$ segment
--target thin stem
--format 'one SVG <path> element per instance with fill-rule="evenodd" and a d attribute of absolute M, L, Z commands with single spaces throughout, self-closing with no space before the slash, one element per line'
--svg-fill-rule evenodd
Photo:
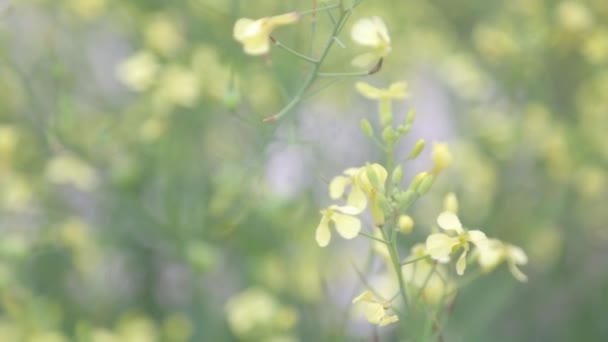
<path fill-rule="evenodd" d="M 368 234 L 364 232 L 359 232 L 359 235 L 362 236 L 366 237 L 373 240 L 380 242 L 387 245 L 389 244 L 389 242 L 382 239 L 376 237 L 370 234 Z"/>
<path fill-rule="evenodd" d="M 342 14 L 339 19 L 337 24 L 334 29 L 323 50 L 317 62 L 314 63 L 311 71 L 294 97 L 279 113 L 267 117 L 263 119 L 264 122 L 275 121 L 279 119 L 286 114 L 300 102 L 305 92 L 307 91 L 317 78 L 320 66 L 327 56 L 331 48 L 335 41 L 333 38 L 338 35 L 340 31 L 350 16 L 352 9 L 350 9 Z"/>
<path fill-rule="evenodd" d="M 365 70 L 367 71 L 350 72 L 340 73 L 326 73 L 322 72 L 318 73 L 319 78 L 320 77 L 352 77 L 365 76 L 369 75 L 369 71 Z"/>
<path fill-rule="evenodd" d="M 426 259 L 429 256 L 425 255 L 424 256 L 418 257 L 413 259 L 407 260 L 401 263 L 402 266 L 417 262 L 418 261 Z"/>
<path fill-rule="evenodd" d="M 315 64 L 319 63 L 319 60 L 313 58 L 305 55 L 294 50 L 288 47 L 272 37 L 270 37 L 270 38 L 274 43 L 277 47 L 281 48 L 299 58 L 311 63 Z"/>
<path fill-rule="evenodd" d="M 333 5 L 322 6 L 324 7 L 313 8 L 311 9 L 298 12 L 298 14 L 302 16 L 304 15 L 315 14 L 319 12 L 327 11 L 338 8 L 341 5 L 337 4 L 331 4 Z"/>
<path fill-rule="evenodd" d="M 391 261 L 392 266 L 395 270 L 398 281 L 399 287 L 399 291 L 403 299 L 406 309 L 409 308 L 409 302 L 404 281 L 401 267 L 398 254 L 396 239 L 392 239 L 388 247 L 389 254 Z M 387 233 L 382 229 L 383 238 L 387 239 Z M 388 227 L 393 229 L 395 227 Z"/>

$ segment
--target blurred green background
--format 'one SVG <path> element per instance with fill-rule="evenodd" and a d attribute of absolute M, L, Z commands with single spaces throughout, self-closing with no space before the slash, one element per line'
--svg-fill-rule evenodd
<path fill-rule="evenodd" d="M 324 250 L 313 241 L 320 208 L 328 204 L 327 181 L 346 168 L 380 160 L 382 156 L 358 129 L 360 118 L 376 119 L 375 105 L 354 92 L 354 79 L 344 79 L 318 93 L 277 123 L 261 123 L 261 118 L 277 112 L 302 81 L 306 66 L 282 50 L 272 50 L 269 59 L 245 55 L 232 37 L 232 26 L 239 17 L 255 18 L 311 8 L 312 0 L 267 1 L 209 0 L 2 0 L 0 10 L 0 341 L 330 341 L 371 340 L 374 334 L 368 323 L 344 313 L 361 285 L 351 265 L 368 252 L 368 241 L 335 241 Z M 400 153 L 406 157 L 415 139 L 448 141 L 454 156 L 454 165 L 413 209 L 421 242 L 440 209 L 443 196 L 451 190 L 459 196 L 464 223 L 523 247 L 529 255 L 528 284 L 517 283 L 503 267 L 471 284 L 460 292 L 444 333 L 445 341 L 608 341 L 605 311 L 608 300 L 608 210 L 608 1 L 486 0 L 363 1 L 353 18 L 381 16 L 389 27 L 393 48 L 379 73 L 365 79 L 380 88 L 404 79 L 410 84 L 411 98 L 394 104 L 398 118 L 414 107 L 418 113 L 415 127 Z M 360 50 L 349 39 L 350 20 L 341 37 L 346 48 L 335 47 L 322 70 L 348 72 L 350 60 Z M 276 32 L 276 37 L 289 46 L 306 48 L 311 42 L 311 16 Z M 312 49 L 321 44 L 332 27 L 327 16 L 319 15 Z M 427 152 L 422 159 L 404 166 L 409 177 L 430 164 Z M 377 331 L 383 341 L 403 340 L 391 326 Z"/>

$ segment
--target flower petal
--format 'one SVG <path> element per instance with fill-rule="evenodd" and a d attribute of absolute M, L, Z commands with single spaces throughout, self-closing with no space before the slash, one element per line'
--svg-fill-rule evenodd
<path fill-rule="evenodd" d="M 256 25 L 259 26 L 259 24 L 256 24 L 256 21 L 248 18 L 242 18 L 237 20 L 234 26 L 233 33 L 233 37 L 238 41 L 242 41 L 248 36 L 252 34 L 252 27 L 254 30 Z"/>
<path fill-rule="evenodd" d="M 320 247 L 324 247 L 328 245 L 331 239 L 331 232 L 329 228 L 329 219 L 324 214 L 321 219 L 321 221 L 316 230 L 316 235 L 315 237 L 317 242 Z"/>
<path fill-rule="evenodd" d="M 362 45 L 368 46 L 375 47 L 382 43 L 382 34 L 379 34 L 378 30 L 384 29 L 386 32 L 386 27 L 378 27 L 378 21 L 367 18 L 363 18 L 354 23 L 351 29 L 351 36 L 352 40 Z M 383 26 L 384 23 L 379 20 Z"/>
<path fill-rule="evenodd" d="M 457 274 L 459 275 L 463 275 L 466 268 L 466 262 L 467 250 L 465 249 L 459 258 L 456 265 Z"/>
<path fill-rule="evenodd" d="M 515 264 L 519 265 L 523 265 L 527 264 L 528 260 L 527 256 L 524 251 L 520 248 L 516 246 L 511 245 L 507 245 L 507 257 L 508 259 L 513 261 Z"/>
<path fill-rule="evenodd" d="M 468 234 L 469 241 L 473 243 L 476 247 L 481 248 L 486 244 L 488 243 L 488 240 L 486 235 L 482 231 L 476 230 L 471 230 L 467 232 Z"/>
<path fill-rule="evenodd" d="M 426 244 L 426 249 L 428 254 L 434 259 L 443 259 L 449 256 L 452 252 L 452 248 L 458 244 L 458 238 L 453 238 L 445 234 L 432 234 L 427 237 Z"/>
<path fill-rule="evenodd" d="M 438 216 L 437 221 L 439 227 L 445 230 L 451 231 L 455 231 L 459 233 L 463 232 L 462 225 L 458 217 L 453 212 L 445 211 Z"/>
<path fill-rule="evenodd" d="M 380 59 L 380 57 L 375 53 L 367 52 L 369 53 L 364 53 L 356 56 L 352 61 L 351 64 L 356 67 L 363 68 L 369 67 Z M 369 98 L 373 98 L 371 99 L 377 98 L 375 97 L 366 96 Z"/>
<path fill-rule="evenodd" d="M 519 269 L 515 263 L 511 262 L 509 262 L 508 265 L 509 269 L 512 274 L 518 281 L 523 282 L 527 282 L 527 276 Z"/>
<path fill-rule="evenodd" d="M 361 229 L 361 221 L 357 218 L 352 216 L 336 213 L 335 212 L 332 218 L 334 222 L 336 230 L 343 238 L 348 239 L 352 239 L 358 236 Z"/>
<path fill-rule="evenodd" d="M 333 199 L 338 199 L 344 194 L 346 186 L 350 184 L 351 182 L 351 178 L 349 177 L 342 176 L 338 176 L 333 178 L 329 185 L 329 189 L 330 197 Z"/>
<path fill-rule="evenodd" d="M 367 203 L 367 199 L 364 192 L 362 191 L 360 187 L 354 185 L 351 187 L 351 191 L 347 199 L 347 204 L 354 207 L 358 208 L 362 211 L 366 207 Z"/>
<path fill-rule="evenodd" d="M 379 37 L 383 42 L 384 43 L 390 43 L 390 37 L 388 33 L 388 29 L 383 21 L 380 17 L 375 16 L 372 18 L 375 28 L 375 29 Z"/>

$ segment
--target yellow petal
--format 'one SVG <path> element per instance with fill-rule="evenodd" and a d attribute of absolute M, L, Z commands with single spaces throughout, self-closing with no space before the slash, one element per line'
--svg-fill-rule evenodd
<path fill-rule="evenodd" d="M 482 231 L 476 230 L 471 230 L 467 232 L 468 234 L 469 241 L 473 243 L 476 247 L 480 248 L 484 246 L 482 245 L 488 242 L 488 240 L 486 236 Z"/>
<path fill-rule="evenodd" d="M 382 42 L 382 35 L 378 31 L 377 21 L 367 18 L 363 18 L 354 23 L 351 29 L 351 36 L 352 40 L 362 45 L 374 47 L 379 46 Z M 386 27 L 384 26 L 384 30 L 386 33 Z"/>
<path fill-rule="evenodd" d="M 233 36 L 237 41 L 241 41 L 247 37 L 252 35 L 259 31 L 259 27 L 261 26 L 261 22 L 257 22 L 254 20 L 247 18 L 242 18 L 237 20 L 234 26 L 233 32 Z"/>
<path fill-rule="evenodd" d="M 361 229 L 361 223 L 359 219 L 355 217 L 338 213 L 334 213 L 332 217 L 335 225 L 336 230 L 343 238 L 348 239 L 352 239 L 358 236 Z"/>
<path fill-rule="evenodd" d="M 388 29 L 383 21 L 380 17 L 374 16 L 372 19 L 377 33 L 382 42 L 387 44 L 390 43 L 390 37 L 388 33 Z"/>
<path fill-rule="evenodd" d="M 462 225 L 458 217 L 452 212 L 444 211 L 438 216 L 437 221 L 439 227 L 445 230 L 450 231 L 455 231 L 461 234 L 462 230 Z"/>
<path fill-rule="evenodd" d="M 452 248 L 458 244 L 458 239 L 449 236 L 444 234 L 432 234 L 427 237 L 426 244 L 426 248 L 427 252 L 432 258 L 437 260 L 444 259 L 450 255 L 452 251 Z"/>
<path fill-rule="evenodd" d="M 352 206 L 345 206 L 332 205 L 329 209 L 331 210 L 340 212 L 344 214 L 351 215 L 356 215 L 362 212 L 362 209 Z"/>
<path fill-rule="evenodd" d="M 351 64 L 356 67 L 362 68 L 366 68 L 372 66 L 372 64 L 376 63 L 381 57 L 377 55 L 379 54 L 368 52 L 356 56 L 352 61 Z"/>
<path fill-rule="evenodd" d="M 364 82 L 357 82 L 355 85 L 356 89 L 364 96 L 371 99 L 379 99 L 381 95 L 381 90 L 370 85 Z"/>
<path fill-rule="evenodd" d="M 524 251 L 520 248 L 516 246 L 510 245 L 508 245 L 507 250 L 507 257 L 508 259 L 513 261 L 514 263 L 519 265 L 523 265 L 527 264 L 528 260 L 527 256 Z"/>
<path fill-rule="evenodd" d="M 508 263 L 509 269 L 512 274 L 518 281 L 523 282 L 527 282 L 527 276 L 517 267 L 515 263 L 511 262 Z"/>
<path fill-rule="evenodd" d="M 365 291 L 355 298 L 352 301 L 353 304 L 363 301 L 364 302 L 373 302 L 374 300 L 373 294 L 369 290 L 365 290 Z"/>
<path fill-rule="evenodd" d="M 344 194 L 345 188 L 345 187 L 351 183 L 351 178 L 349 177 L 342 176 L 338 176 L 334 178 L 333 178 L 329 185 L 330 198 L 334 199 L 338 199 Z"/>
<path fill-rule="evenodd" d="M 395 315 L 385 315 L 380 321 L 378 324 L 380 327 L 388 325 L 396 322 L 399 321 L 399 317 Z"/>
<path fill-rule="evenodd" d="M 395 99 L 399 98 L 403 98 L 407 96 L 407 86 L 406 82 L 398 82 L 391 84 L 391 85 L 388 90 L 390 97 Z"/>
<path fill-rule="evenodd" d="M 367 199 L 364 192 L 362 191 L 360 187 L 354 185 L 351 187 L 351 191 L 347 199 L 347 204 L 354 207 L 358 208 L 362 210 L 366 207 L 367 203 Z"/>
<path fill-rule="evenodd" d="M 329 221 L 327 217 L 328 216 L 323 215 L 321 219 L 321 221 L 316 230 L 316 235 L 315 237 L 317 242 L 320 247 L 324 247 L 328 245 L 331 239 L 331 232 L 328 225 Z"/>
<path fill-rule="evenodd" d="M 288 13 L 271 17 L 269 19 L 268 25 L 272 28 L 279 26 L 287 25 L 293 23 L 297 22 L 300 18 L 300 15 L 296 12 L 291 12 L 289 13 Z"/>
<path fill-rule="evenodd" d="M 467 250 L 465 249 L 459 258 L 456 265 L 457 274 L 459 275 L 463 275 L 466 268 L 466 262 Z"/>

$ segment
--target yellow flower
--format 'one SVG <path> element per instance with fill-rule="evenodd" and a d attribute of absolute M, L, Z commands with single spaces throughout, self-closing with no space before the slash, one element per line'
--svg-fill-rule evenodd
<path fill-rule="evenodd" d="M 46 176 L 50 182 L 58 184 L 70 184 L 84 191 L 89 191 L 94 189 L 98 185 L 99 180 L 95 169 L 80 159 L 70 154 L 64 154 L 57 156 L 48 162 L 46 170 Z"/>
<path fill-rule="evenodd" d="M 381 207 L 379 201 L 384 198 L 385 184 L 388 174 L 386 170 L 382 165 L 374 163 L 370 165 L 360 168 L 356 179 L 357 184 L 367 196 L 370 202 L 371 211 L 374 222 L 376 225 L 380 225 L 384 224 L 384 212 Z"/>
<path fill-rule="evenodd" d="M 358 218 L 353 216 L 360 213 L 361 209 L 349 206 L 341 206 L 333 205 L 328 208 L 321 211 L 322 217 L 320 222 L 316 230 L 316 240 L 320 247 L 324 247 L 328 245 L 331 239 L 330 223 L 333 223 L 335 228 L 339 235 L 346 239 L 352 239 L 359 235 L 361 228 L 361 222 Z"/>
<path fill-rule="evenodd" d="M 338 199 L 342 197 L 348 186 L 350 186 L 350 192 L 347 198 L 347 205 L 358 208 L 362 210 L 366 207 L 367 203 L 366 195 L 356 182 L 356 178 L 359 172 L 360 168 L 349 168 L 343 172 L 343 174 L 332 179 L 329 185 L 330 198 L 334 199 Z"/>
<path fill-rule="evenodd" d="M 380 300 L 373 295 L 371 291 L 367 290 L 352 300 L 352 303 L 355 304 L 360 303 L 364 305 L 363 311 L 367 319 L 370 323 L 375 324 L 381 327 L 399 321 L 399 316 L 392 314 L 390 314 L 386 311 L 391 308 L 391 304 L 389 302 Z"/>
<path fill-rule="evenodd" d="M 351 37 L 356 43 L 373 48 L 371 52 L 364 53 L 354 58 L 352 64 L 359 67 L 367 67 L 378 60 L 388 55 L 391 50 L 391 44 L 389 35 L 385 23 L 378 17 L 373 17 L 371 18 L 364 18 L 359 20 L 352 26 L 351 33 Z"/>
<path fill-rule="evenodd" d="M 433 171 L 432 172 L 436 174 L 440 172 L 446 168 L 451 164 L 453 158 L 450 152 L 447 144 L 443 143 L 435 143 L 433 148 L 432 155 L 432 159 L 434 163 Z"/>
<path fill-rule="evenodd" d="M 434 259 L 443 262 L 449 260 L 450 253 L 462 247 L 463 251 L 457 262 L 456 267 L 457 272 L 460 276 L 464 273 L 466 266 L 466 257 L 470 247 L 468 243 L 472 243 L 479 248 L 487 241 L 486 235 L 482 232 L 478 230 L 472 230 L 468 231 L 464 229 L 458 217 L 453 212 L 445 211 L 438 216 L 437 220 L 438 226 L 449 234 L 439 233 L 432 234 L 427 237 L 426 244 L 427 253 Z"/>
<path fill-rule="evenodd" d="M 408 215 L 401 215 L 398 220 L 398 225 L 399 231 L 405 234 L 411 233 L 412 229 L 413 229 L 414 223 L 413 219 Z"/>
<path fill-rule="evenodd" d="M 147 51 L 141 51 L 130 57 L 118 66 L 117 73 L 118 78 L 126 85 L 133 90 L 141 92 L 150 88 L 156 80 L 156 76 L 158 72 L 159 65 L 155 56 L 151 53 Z"/>
<path fill-rule="evenodd" d="M 527 282 L 527 276 L 516 266 L 527 264 L 527 256 L 523 250 L 517 246 L 511 245 L 495 239 L 489 239 L 486 244 L 485 242 L 478 251 L 478 262 L 484 272 L 488 272 L 492 270 L 502 262 L 506 262 L 512 275 L 518 280 L 522 282 Z"/>
<path fill-rule="evenodd" d="M 269 37 L 272 31 L 277 27 L 290 24 L 298 21 L 300 16 L 296 11 L 272 17 L 266 17 L 256 20 L 245 18 L 238 19 L 234 26 L 233 36 L 236 40 L 243 44 L 245 53 L 252 55 L 262 55 L 268 53 L 270 46 Z"/>
<path fill-rule="evenodd" d="M 407 82 L 396 82 L 391 84 L 389 88 L 385 89 L 376 88 L 364 82 L 356 82 L 356 89 L 364 96 L 370 99 L 381 100 L 386 100 L 399 99 L 404 98 L 408 96 L 407 86 Z"/>
<path fill-rule="evenodd" d="M 400 99 L 408 96 L 407 86 L 406 82 L 398 82 L 391 84 L 389 88 L 385 89 L 376 88 L 364 82 L 357 82 L 355 85 L 356 89 L 364 96 L 369 99 L 378 100 L 379 106 L 379 112 L 381 124 L 384 126 L 391 124 L 393 115 L 391 101 L 395 99 Z"/>
<path fill-rule="evenodd" d="M 450 280 L 445 268 L 440 265 L 436 265 L 430 258 L 419 259 L 427 255 L 427 252 L 424 244 L 417 244 L 412 247 L 409 257 L 405 260 L 406 264 L 402 266 L 403 277 L 407 284 L 421 290 L 422 299 L 429 304 L 436 304 L 445 299 L 445 296 L 453 291 L 455 284 Z"/>

